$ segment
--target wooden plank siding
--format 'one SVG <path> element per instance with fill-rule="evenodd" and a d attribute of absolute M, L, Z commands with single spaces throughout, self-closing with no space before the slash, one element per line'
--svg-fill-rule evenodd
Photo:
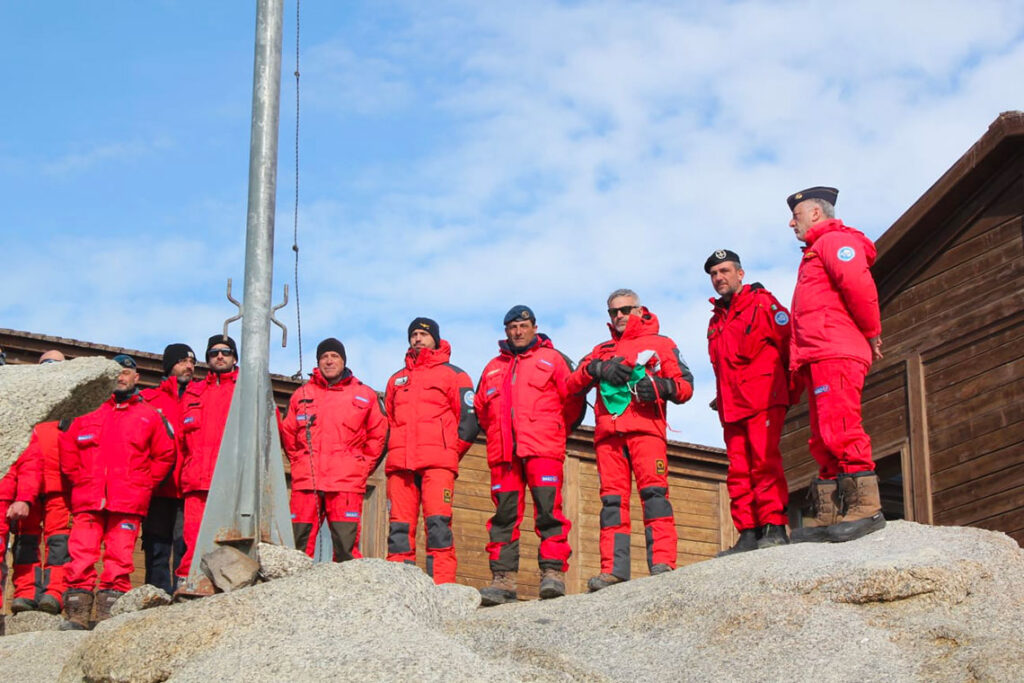
<path fill-rule="evenodd" d="M 863 397 L 864 421 L 877 457 L 900 452 L 907 518 L 943 525 L 972 525 L 1006 532 L 1024 546 L 1024 217 L 1024 113 L 1012 112 L 1001 115 L 983 138 L 878 240 L 879 255 L 873 271 L 879 285 L 885 358 L 869 372 Z M 790 489 L 805 487 L 817 471 L 805 445 L 809 434 L 806 402 L 791 409 L 781 442 Z"/>

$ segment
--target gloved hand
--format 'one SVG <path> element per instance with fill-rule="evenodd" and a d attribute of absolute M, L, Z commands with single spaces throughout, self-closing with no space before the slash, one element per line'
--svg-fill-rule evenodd
<path fill-rule="evenodd" d="M 624 358 L 618 356 L 608 360 L 592 360 L 587 367 L 587 371 L 593 378 L 602 380 L 612 385 L 620 386 L 626 384 L 632 373 L 631 368 L 623 363 Z"/>
<path fill-rule="evenodd" d="M 675 395 L 675 384 L 671 379 L 655 376 L 648 375 L 641 379 L 635 386 L 636 395 L 640 401 L 648 402 L 658 400 L 665 400 L 671 398 Z"/>

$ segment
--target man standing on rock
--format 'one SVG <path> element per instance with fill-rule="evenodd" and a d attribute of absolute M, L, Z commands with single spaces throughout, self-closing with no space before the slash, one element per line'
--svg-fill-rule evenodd
<path fill-rule="evenodd" d="M 184 505 L 180 488 L 181 455 L 183 438 L 182 423 L 182 403 L 185 392 L 193 378 L 196 365 L 196 357 L 191 347 L 183 343 L 172 343 L 165 348 L 162 359 L 164 379 L 159 386 L 141 391 L 143 399 L 159 411 L 172 427 L 175 434 L 175 465 L 155 491 L 143 524 L 142 543 L 145 560 L 145 582 L 170 593 L 174 591 L 174 573 L 185 551 L 183 536 Z"/>
<path fill-rule="evenodd" d="M 787 202 L 793 216 L 789 224 L 799 241 L 806 243 L 793 295 L 790 367 L 800 386 L 809 389 L 810 450 L 819 467 L 819 477 L 810 484 L 814 513 L 802 529 L 793 530 L 793 541 L 850 541 L 885 527 L 869 437 L 863 429 L 861 417 L 861 392 L 871 362 L 882 358 L 881 324 L 877 291 L 870 270 L 876 255 L 875 245 L 865 235 L 833 217 L 838 189 L 818 186 L 788 196 Z"/>
<path fill-rule="evenodd" d="M 75 419 L 59 438 L 61 471 L 71 486 L 71 508 L 74 518 L 69 544 L 71 556 L 64 599 L 70 628 L 87 628 L 96 590 L 96 622 L 108 618 L 114 602 L 131 588 L 130 575 L 134 569 L 133 550 L 154 489 L 172 469 L 174 462 L 173 432 L 162 416 L 142 399 L 136 387 L 138 376 L 136 362 L 129 356 L 121 354 L 113 359 L 122 366 L 112 397 L 95 411 Z M 103 545 L 103 571 L 97 584 L 96 565 Z"/>
<path fill-rule="evenodd" d="M 520 527 L 524 515 L 526 487 L 530 488 L 534 500 L 535 530 L 540 539 L 538 564 L 541 571 L 540 594 L 541 600 L 565 595 L 565 576 L 571 551 L 568 540 L 571 524 L 562 511 L 562 485 L 567 436 L 583 417 L 585 406 L 582 396 L 568 393 L 567 380 L 572 371 L 572 363 L 555 349 L 547 336 L 537 332 L 536 316 L 528 306 L 518 305 L 509 310 L 504 318 L 506 339 L 499 341 L 500 353 L 485 366 L 477 387 L 474 404 L 479 423 L 486 433 L 488 464 L 490 468 L 491 495 L 496 511 L 487 524 L 490 541 L 487 546 L 493 580 L 489 586 L 480 589 L 484 606 L 516 601 Z"/>
<path fill-rule="evenodd" d="M 418 317 L 408 327 L 409 348 L 405 358 L 405 367 L 390 377 L 386 388 L 385 405 L 389 426 L 386 468 L 389 515 L 388 560 L 415 564 L 415 538 L 420 506 L 423 510 L 427 548 L 427 572 L 437 584 L 455 582 L 457 563 L 451 526 L 454 488 L 460 459 L 470 447 L 479 430 L 474 410 L 474 393 L 469 375 L 450 363 L 451 345 L 440 337 L 438 324 L 433 319 Z"/>
<path fill-rule="evenodd" d="M 714 252 L 705 262 L 704 269 L 719 297 L 710 299 L 714 312 L 708 327 L 708 351 L 716 377 L 716 397 L 713 403 L 722 423 L 729 464 L 727 479 L 733 521 L 740 539 L 733 547 L 717 554 L 721 556 L 789 543 L 786 532 L 788 492 L 779 446 L 788 400 L 788 363 L 790 332 L 789 313 L 761 283 L 743 285 L 744 271 L 735 252 L 725 249 Z"/>
<path fill-rule="evenodd" d="M 184 437 L 181 472 L 181 487 L 184 497 L 184 528 L 183 533 L 186 549 L 176 572 L 179 585 L 188 578 L 195 547 L 238 375 L 237 360 L 237 345 L 231 337 L 218 334 L 209 337 L 206 354 L 209 371 L 204 380 L 189 383 L 181 400 L 182 410 L 182 429 Z"/>
<path fill-rule="evenodd" d="M 633 475 L 642 500 L 649 572 L 653 575 L 675 570 L 678 542 L 668 488 L 666 400 L 680 405 L 693 395 L 693 378 L 671 338 L 660 335 L 658 318 L 641 304 L 638 295 L 630 289 L 617 289 L 607 299 L 611 340 L 599 344 L 581 361 L 568 381 L 569 392 L 585 395 L 593 386 L 598 388 L 595 410 L 595 450 L 599 475 L 602 506 L 600 517 L 600 541 L 601 573 L 589 579 L 588 590 L 594 591 L 628 580 L 631 573 L 630 551 L 631 531 L 629 503 Z"/>
<path fill-rule="evenodd" d="M 373 389 L 359 381 L 347 366 L 347 355 L 343 344 L 335 338 L 327 338 L 317 346 L 317 365 L 310 380 L 292 395 L 287 415 L 281 424 L 282 442 L 291 466 L 292 486 L 290 506 L 296 548 L 313 557 L 319 528 L 326 517 L 332 540 L 334 561 L 339 562 L 361 557 L 359 543 L 363 502 L 367 481 L 380 462 L 387 433 L 387 422 L 379 398 Z"/>

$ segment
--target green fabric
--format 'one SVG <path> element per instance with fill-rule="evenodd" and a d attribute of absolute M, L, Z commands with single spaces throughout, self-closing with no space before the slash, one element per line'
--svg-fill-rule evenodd
<path fill-rule="evenodd" d="M 645 377 L 647 373 L 645 365 L 638 365 L 633 368 L 630 377 L 625 385 L 612 385 L 602 380 L 599 384 L 599 393 L 606 409 L 612 414 L 617 416 L 623 414 L 630 403 L 632 396 L 632 389 L 636 383 Z"/>

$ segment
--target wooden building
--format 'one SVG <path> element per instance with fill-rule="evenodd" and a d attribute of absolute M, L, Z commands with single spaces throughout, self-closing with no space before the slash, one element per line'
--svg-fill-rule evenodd
<path fill-rule="evenodd" d="M 1024 112 L 1007 112 L 916 202 L 877 240 L 878 256 L 872 270 L 879 289 L 885 358 L 872 366 L 863 395 L 864 422 L 873 444 L 886 516 L 940 525 L 966 525 L 1004 531 L 1024 546 L 1024 158 Z M 808 422 L 806 402 L 789 413 L 782 444 L 792 502 L 798 503 L 817 469 L 807 450 Z M 803 512 L 791 505 L 794 523 Z"/>
<path fill-rule="evenodd" d="M 729 512 L 729 499 L 725 483 L 727 459 L 723 449 L 670 441 L 668 449 L 670 492 L 679 539 L 679 566 L 710 558 L 720 550 L 732 546 L 736 536 Z M 600 571 L 598 544 L 600 501 L 592 428 L 582 427 L 569 438 L 563 490 L 564 512 L 573 524 L 569 538 L 573 551 L 566 585 L 569 593 L 585 592 L 587 579 Z M 486 522 L 493 510 L 483 434 L 462 460 L 454 494 L 455 508 L 453 526 L 458 561 L 458 581 L 478 588 L 491 580 L 485 548 L 487 541 Z M 69 358 L 87 355 L 112 356 L 123 352 L 131 355 L 138 361 L 142 384 L 150 386 L 159 382 L 163 367 L 158 354 L 0 328 L 0 345 L 8 354 L 8 363 L 35 363 L 42 352 L 55 347 Z M 363 530 L 360 545 L 363 556 L 384 558 L 386 554 L 387 512 L 383 466 L 370 479 L 364 507 Z M 540 578 L 536 569 L 537 538 L 532 525 L 532 499 L 527 495 L 525 519 L 521 528 L 520 596 L 536 597 Z M 632 571 L 634 579 L 648 575 L 640 499 L 634 489 L 631 499 L 632 525 Z M 271 375 L 275 399 L 283 411 L 300 381 L 279 375 Z M 424 542 L 421 522 L 417 543 L 418 564 L 425 567 Z M 137 548 L 134 584 L 142 581 L 142 555 Z M 204 374 L 205 364 L 200 364 L 198 375 Z"/>

